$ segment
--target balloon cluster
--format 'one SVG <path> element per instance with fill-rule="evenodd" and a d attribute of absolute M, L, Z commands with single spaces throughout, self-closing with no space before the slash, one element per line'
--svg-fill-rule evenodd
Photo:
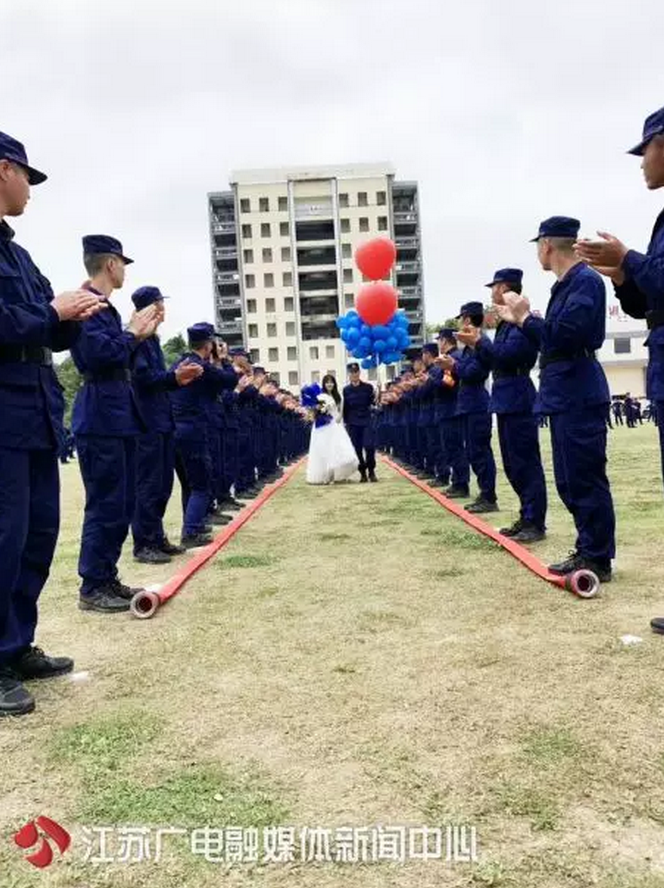
<path fill-rule="evenodd" d="M 352 310 L 337 320 L 337 325 L 341 332 L 341 337 L 347 348 L 354 358 L 362 361 L 362 368 L 367 369 L 383 364 L 392 364 L 401 360 L 403 351 L 409 347 L 411 342 L 408 330 L 409 323 L 407 317 L 401 312 L 395 313 L 388 324 L 365 324 L 357 311 Z"/>
<path fill-rule="evenodd" d="M 405 313 L 397 311 L 398 294 L 394 287 L 382 280 L 390 271 L 396 258 L 396 248 L 393 242 L 386 238 L 376 238 L 360 246 L 355 253 L 355 261 L 360 271 L 372 281 L 361 288 L 356 298 L 356 309 L 337 319 L 337 326 L 341 332 L 341 337 L 354 358 L 361 360 L 364 370 L 383 364 L 391 364 L 400 361 L 404 350 L 410 346 L 409 323 Z"/>

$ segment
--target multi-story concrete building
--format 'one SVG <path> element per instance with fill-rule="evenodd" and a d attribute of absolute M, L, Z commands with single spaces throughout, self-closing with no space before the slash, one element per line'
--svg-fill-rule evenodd
<path fill-rule="evenodd" d="M 622 395 L 628 393 L 636 397 L 646 396 L 646 371 L 648 359 L 648 350 L 644 343 L 648 333 L 645 321 L 636 320 L 624 314 L 617 303 L 611 301 L 607 310 L 606 338 L 603 346 L 597 356 L 605 371 L 612 395 Z"/>
<path fill-rule="evenodd" d="M 381 234 L 395 239 L 398 259 L 390 279 L 399 291 L 399 305 L 407 312 L 414 345 L 424 342 L 424 306 L 417 183 L 394 181 L 394 169 L 386 164 L 361 164 L 349 166 L 239 171 L 230 176 L 231 191 L 208 195 L 216 323 L 228 344 L 248 346 L 254 359 L 279 377 L 281 385 L 296 389 L 330 371 L 343 380 L 348 356 L 334 321 L 352 307 L 363 280 L 352 259 L 357 245 Z"/>

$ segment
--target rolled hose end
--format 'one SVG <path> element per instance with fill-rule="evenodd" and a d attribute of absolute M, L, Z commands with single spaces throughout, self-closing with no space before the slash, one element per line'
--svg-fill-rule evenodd
<path fill-rule="evenodd" d="M 598 577 L 593 571 L 582 569 L 574 572 L 565 577 L 565 587 L 578 597 L 588 599 L 596 596 L 600 587 L 600 582 Z"/>
<path fill-rule="evenodd" d="M 130 604 L 130 611 L 133 616 L 139 619 L 149 619 L 155 614 L 161 603 L 160 599 L 158 594 L 152 591 L 143 590 L 134 595 Z"/>

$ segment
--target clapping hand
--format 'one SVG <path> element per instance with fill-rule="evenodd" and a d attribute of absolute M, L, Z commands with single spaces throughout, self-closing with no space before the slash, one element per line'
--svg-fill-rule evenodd
<path fill-rule="evenodd" d="M 84 321 L 96 314 L 107 307 L 107 303 L 96 294 L 84 289 L 79 289 L 74 291 L 67 291 L 55 297 L 51 304 L 61 321 Z"/>
<path fill-rule="evenodd" d="M 140 340 L 148 338 L 154 334 L 157 328 L 163 319 L 163 313 L 156 302 L 142 309 L 133 313 L 129 324 L 127 330 Z"/>
<path fill-rule="evenodd" d="M 466 324 L 458 331 L 454 333 L 456 340 L 471 348 L 475 348 L 481 337 L 481 329 L 470 324 Z"/>
<path fill-rule="evenodd" d="M 201 376 L 204 371 L 202 366 L 195 362 L 189 361 L 184 361 L 175 371 L 175 377 L 179 386 L 185 386 Z"/>
<path fill-rule="evenodd" d="M 452 370 L 456 363 L 455 359 L 449 355 L 443 354 L 436 359 L 436 363 L 444 369 L 447 370 Z"/>
<path fill-rule="evenodd" d="M 503 297 L 504 301 L 504 305 L 495 305 L 494 308 L 501 320 L 521 326 L 529 315 L 531 310 L 529 301 L 525 296 L 510 291 L 505 293 Z"/>
<path fill-rule="evenodd" d="M 577 241 L 574 246 L 575 253 L 578 258 L 590 265 L 602 274 L 614 278 L 614 276 L 621 277 L 624 282 L 624 275 L 621 270 L 622 264 L 629 249 L 619 239 L 607 232 L 598 231 L 600 241 L 591 241 L 587 239 Z"/>

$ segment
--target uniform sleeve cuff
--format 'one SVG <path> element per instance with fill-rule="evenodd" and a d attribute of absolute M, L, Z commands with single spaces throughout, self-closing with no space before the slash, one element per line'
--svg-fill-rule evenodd
<path fill-rule="evenodd" d="M 634 277 L 640 270 L 646 261 L 647 257 L 640 253 L 634 250 L 628 250 L 623 260 L 622 268 L 628 278 Z"/>

